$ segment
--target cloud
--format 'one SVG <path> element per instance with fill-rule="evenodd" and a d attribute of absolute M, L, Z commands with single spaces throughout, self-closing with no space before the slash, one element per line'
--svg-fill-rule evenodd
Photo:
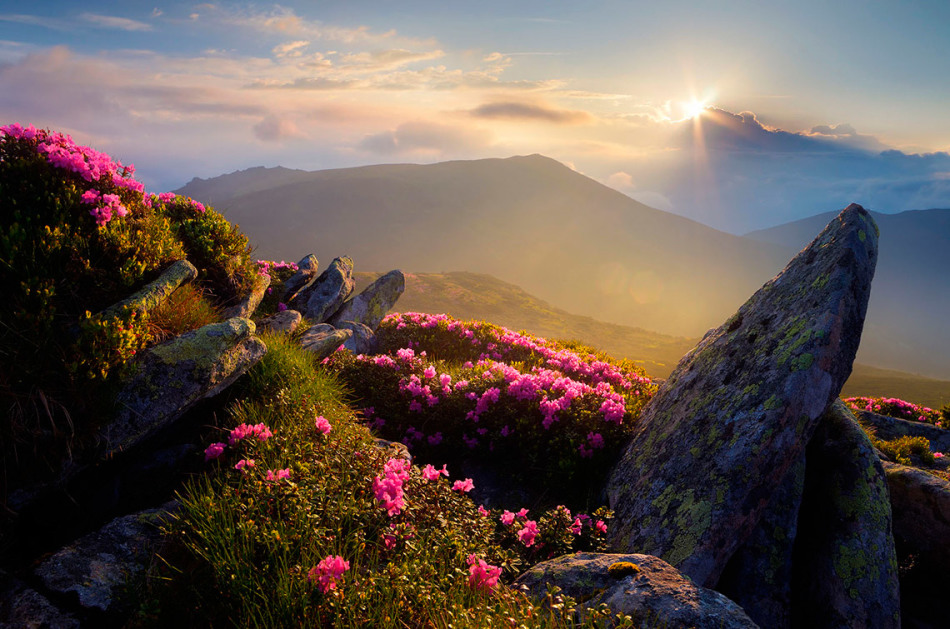
<path fill-rule="evenodd" d="M 293 121 L 273 115 L 268 115 L 260 122 L 253 127 L 253 134 L 260 140 L 266 142 L 280 142 L 284 140 L 303 137 L 302 133 Z"/>
<path fill-rule="evenodd" d="M 609 186 L 622 192 L 627 192 L 633 190 L 635 186 L 633 178 L 630 174 L 622 171 L 618 171 L 610 175 L 607 179 L 605 183 Z"/>
<path fill-rule="evenodd" d="M 544 105 L 518 102 L 496 102 L 479 106 L 468 113 L 474 117 L 490 119 L 531 120 L 559 124 L 579 124 L 590 122 L 593 118 L 588 112 L 556 109 Z"/>
<path fill-rule="evenodd" d="M 303 49 L 310 45 L 310 41 L 306 40 L 299 40 L 289 42 L 276 46 L 272 49 L 272 53 L 275 57 L 282 58 L 299 58 L 303 56 Z"/>
<path fill-rule="evenodd" d="M 62 19 L 22 14 L 0 14 L 0 21 L 4 21 L 43 27 L 55 30 L 69 30 L 70 24 Z"/>
<path fill-rule="evenodd" d="M 139 31 L 148 31 L 152 30 L 152 26 L 146 23 L 126 18 L 89 13 L 84 13 L 79 16 L 83 20 L 101 28 L 115 29 L 134 32 Z"/>
<path fill-rule="evenodd" d="M 437 155 L 456 154 L 461 152 L 481 149 L 487 146 L 491 138 L 489 131 L 422 121 L 402 123 L 394 130 L 367 136 L 359 143 L 359 148 L 367 152 L 384 155 L 421 153 L 422 154 Z"/>
<path fill-rule="evenodd" d="M 372 72 L 393 69 L 413 63 L 436 59 L 443 57 L 445 53 L 441 50 L 433 50 L 421 52 L 414 52 L 403 49 L 391 49 L 387 50 L 364 52 L 342 55 L 340 59 L 341 71 L 347 71 Z"/>

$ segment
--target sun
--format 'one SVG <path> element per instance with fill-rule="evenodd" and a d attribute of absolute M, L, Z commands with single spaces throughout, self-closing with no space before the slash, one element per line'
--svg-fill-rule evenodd
<path fill-rule="evenodd" d="M 684 115 L 684 119 L 694 119 L 702 116 L 708 104 L 708 102 L 704 100 L 698 100 L 694 99 L 683 103 L 682 106 Z"/>

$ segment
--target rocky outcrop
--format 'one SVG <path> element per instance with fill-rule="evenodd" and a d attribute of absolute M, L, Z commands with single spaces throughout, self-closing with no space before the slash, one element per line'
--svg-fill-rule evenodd
<path fill-rule="evenodd" d="M 329 356 L 342 345 L 352 336 L 353 332 L 347 329 L 337 329 L 327 324 L 317 324 L 308 329 L 300 339 L 300 343 L 303 348 L 313 353 L 316 359 L 321 360 Z"/>
<path fill-rule="evenodd" d="M 301 322 L 302 316 L 300 312 L 291 309 L 287 309 L 265 318 L 258 322 L 257 327 L 258 331 L 267 331 L 280 333 L 291 334 L 295 331 Z"/>
<path fill-rule="evenodd" d="M 103 429 L 102 435 L 107 455 L 135 446 L 150 434 L 171 423 L 200 399 L 214 396 L 233 382 L 264 355 L 267 347 L 253 335 L 256 326 L 248 319 L 235 318 L 219 323 L 211 324 L 184 334 L 170 341 L 153 347 L 137 362 L 135 373 L 126 383 L 116 399 L 119 410 L 116 418 Z"/>
<path fill-rule="evenodd" d="M 722 327 L 712 331 L 680 363 L 643 412 L 630 443 L 612 474 L 606 491 L 617 518 L 611 532 L 612 549 L 622 552 L 641 552 L 659 556 L 704 586 L 714 586 L 731 557 L 755 529 L 774 493 L 802 455 L 821 418 L 848 377 L 860 338 L 877 254 L 877 228 L 864 208 L 851 204 L 775 278 L 758 290 Z"/>
<path fill-rule="evenodd" d="M 239 303 L 224 310 L 221 317 L 225 319 L 236 318 L 250 318 L 260 304 L 270 284 L 271 279 L 269 275 L 265 274 L 259 274 L 254 277 L 252 289 Z"/>
<path fill-rule="evenodd" d="M 0 629 L 79 629 L 81 625 L 80 621 L 72 615 L 59 609 L 47 598 L 21 581 L 4 575 L 0 571 Z"/>
<path fill-rule="evenodd" d="M 125 611 L 129 602 L 120 599 L 124 588 L 133 581 L 143 577 L 161 540 L 159 528 L 168 514 L 167 508 L 149 510 L 115 519 L 100 530 L 83 537 L 44 560 L 34 571 L 49 590 L 76 599 L 81 607 L 114 615 Z"/>
<path fill-rule="evenodd" d="M 793 559 L 792 606 L 792 625 L 799 627 L 900 627 L 900 602 L 897 567 L 887 483 L 882 466 L 868 438 L 845 405 L 837 400 L 823 417 L 806 451 L 806 477 Z"/>
<path fill-rule="evenodd" d="M 872 429 L 878 438 L 884 440 L 896 439 L 904 436 L 923 437 L 930 441 L 931 451 L 940 452 L 950 452 L 950 431 L 940 428 L 924 422 L 906 420 L 882 415 L 867 411 L 858 411 L 856 414 L 859 421 Z"/>
<path fill-rule="evenodd" d="M 405 289 L 405 276 L 400 270 L 393 270 L 379 278 L 353 299 L 342 306 L 327 322 L 339 328 L 342 321 L 350 321 L 360 323 L 372 330 L 377 328 L 385 316 L 394 305 Z"/>
<path fill-rule="evenodd" d="M 180 286 L 193 280 L 197 277 L 197 270 L 188 260 L 181 260 L 174 263 L 163 272 L 159 278 L 131 296 L 113 305 L 101 312 L 99 316 L 108 317 L 116 316 L 126 310 L 137 312 L 141 314 L 150 311 L 162 303 Z"/>
<path fill-rule="evenodd" d="M 301 311 L 307 319 L 314 323 L 324 323 L 339 310 L 345 301 L 352 293 L 355 287 L 355 281 L 352 276 L 353 268 L 353 262 L 349 257 L 343 256 L 334 259 L 326 270 L 310 285 L 305 289 L 300 291 L 296 297 L 287 304 L 292 308 Z"/>
<path fill-rule="evenodd" d="M 922 561 L 945 567 L 950 565 L 950 493 L 950 483 L 919 469 L 885 462 L 884 466 L 894 515 L 894 535 L 907 552 L 919 557 Z"/>
<path fill-rule="evenodd" d="M 536 565 L 516 580 L 516 585 L 527 587 L 529 595 L 539 599 L 544 598 L 549 584 L 556 585 L 580 603 L 582 608 L 593 609 L 605 603 L 613 614 L 623 613 L 632 616 L 636 627 L 666 627 L 670 629 L 753 629 L 757 626 L 738 605 L 718 592 L 697 586 L 688 578 L 667 563 L 653 556 L 638 554 L 609 554 L 578 553 L 564 556 Z"/>
<path fill-rule="evenodd" d="M 284 282 L 284 287 L 279 300 L 284 303 L 289 303 L 296 299 L 297 295 L 303 290 L 311 285 L 316 277 L 319 266 L 318 258 L 313 254 L 309 254 L 298 263 L 296 272 Z"/>

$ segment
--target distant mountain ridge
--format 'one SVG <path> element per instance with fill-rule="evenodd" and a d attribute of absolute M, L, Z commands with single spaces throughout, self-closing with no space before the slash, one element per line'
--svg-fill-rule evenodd
<path fill-rule="evenodd" d="M 176 192 L 213 204 L 250 237 L 260 258 L 295 260 L 315 252 L 325 264 L 338 255 L 351 255 L 363 269 L 399 267 L 408 272 L 431 273 L 462 270 L 490 275 L 519 286 L 558 309 L 607 322 L 653 330 L 676 336 L 697 337 L 724 320 L 823 228 L 834 212 L 740 237 L 644 205 L 549 158 L 535 155 L 498 159 L 446 162 L 428 165 L 396 164 L 308 172 L 281 168 L 255 168 L 205 180 L 196 179 Z M 950 336 L 944 324 L 950 297 L 946 251 L 950 250 L 950 227 L 941 221 L 950 209 L 875 216 L 882 230 L 881 253 L 858 361 L 883 367 L 950 379 Z"/>

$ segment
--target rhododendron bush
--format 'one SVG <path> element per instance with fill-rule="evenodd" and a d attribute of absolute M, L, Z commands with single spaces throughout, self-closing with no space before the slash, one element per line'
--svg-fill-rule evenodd
<path fill-rule="evenodd" d="M 594 500 L 589 490 L 597 491 L 599 483 L 616 457 L 641 409 L 656 387 L 633 365 L 605 360 L 588 352 L 576 351 L 546 340 L 480 322 L 465 323 L 443 315 L 408 313 L 386 317 L 377 333 L 383 354 L 367 356 L 338 352 L 326 362 L 353 389 L 372 429 L 388 439 L 401 441 L 424 461 L 476 462 L 492 467 L 496 473 L 529 485 L 538 491 L 556 480 L 558 491 L 547 499 L 554 502 Z"/>

